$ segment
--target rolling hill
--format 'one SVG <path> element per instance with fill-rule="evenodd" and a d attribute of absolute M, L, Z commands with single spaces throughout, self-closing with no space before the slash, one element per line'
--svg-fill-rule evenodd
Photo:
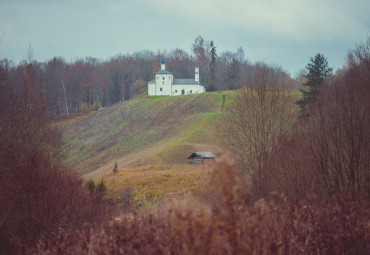
<path fill-rule="evenodd" d="M 215 153 L 220 152 L 216 128 L 217 120 L 222 114 L 223 109 L 233 96 L 233 92 L 210 92 L 201 94 L 172 97 L 150 96 L 142 95 L 132 100 L 121 103 L 79 119 L 64 121 L 57 123 L 63 132 L 67 161 L 86 179 L 101 176 L 111 171 L 116 161 L 120 168 L 136 168 L 145 166 L 185 164 L 187 156 L 194 150 L 209 150 Z"/>

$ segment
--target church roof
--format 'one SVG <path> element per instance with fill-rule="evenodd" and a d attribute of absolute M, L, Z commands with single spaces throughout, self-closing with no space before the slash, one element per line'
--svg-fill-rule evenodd
<path fill-rule="evenodd" d="M 173 73 L 166 70 L 161 70 L 155 73 L 158 74 L 171 74 Z"/>
<path fill-rule="evenodd" d="M 182 84 L 200 84 L 193 79 L 174 79 L 173 82 L 174 85 L 179 84 L 179 85 Z"/>

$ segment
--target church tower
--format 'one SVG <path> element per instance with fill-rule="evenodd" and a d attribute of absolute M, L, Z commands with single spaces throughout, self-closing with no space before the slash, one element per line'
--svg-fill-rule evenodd
<path fill-rule="evenodd" d="M 161 70 L 165 70 L 165 61 L 163 58 L 161 61 Z"/>
<path fill-rule="evenodd" d="M 165 69 L 165 61 L 163 58 L 161 61 L 161 70 L 155 73 L 155 95 L 166 95 L 171 96 L 172 94 L 172 90 L 173 74 Z"/>
<path fill-rule="evenodd" d="M 197 64 L 195 67 L 195 81 L 198 85 L 199 83 L 199 67 Z"/>

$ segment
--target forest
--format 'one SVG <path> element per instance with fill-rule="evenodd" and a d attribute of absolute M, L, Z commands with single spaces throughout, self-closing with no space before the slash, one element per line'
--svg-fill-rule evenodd
<path fill-rule="evenodd" d="M 93 57 L 89 57 L 68 62 L 61 57 L 55 57 L 46 62 L 40 62 L 33 60 L 32 48 L 28 48 L 27 59 L 16 65 L 6 59 L 1 59 L 1 70 L 8 86 L 16 90 L 20 90 L 30 82 L 26 79 L 33 79 L 33 86 L 43 90 L 45 103 L 49 118 L 63 118 L 70 114 L 84 113 L 121 102 L 129 100 L 147 89 L 147 83 L 153 79 L 155 72 L 160 70 L 160 60 L 165 58 L 167 67 L 178 78 L 190 78 L 194 76 L 194 65 L 200 65 L 200 81 L 209 91 L 222 90 L 234 90 L 242 87 L 247 77 L 254 73 L 253 64 L 248 61 L 242 48 L 234 52 L 226 51 L 218 54 L 215 44 L 198 36 L 192 46 L 192 55 L 179 48 L 170 51 L 154 52 L 147 50 L 138 51 L 132 54 L 119 54 L 107 60 L 100 60 Z M 295 88 L 298 84 L 293 80 L 279 67 L 273 67 L 282 79 L 286 80 L 287 88 Z"/>

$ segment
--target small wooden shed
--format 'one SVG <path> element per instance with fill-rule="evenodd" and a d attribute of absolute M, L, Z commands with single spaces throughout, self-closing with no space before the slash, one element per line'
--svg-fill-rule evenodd
<path fill-rule="evenodd" d="M 216 159 L 216 155 L 211 152 L 207 151 L 195 151 L 197 152 L 193 152 L 187 159 L 189 160 L 189 164 L 203 164 L 203 161 L 206 160 L 214 160 L 215 157 Z"/>

